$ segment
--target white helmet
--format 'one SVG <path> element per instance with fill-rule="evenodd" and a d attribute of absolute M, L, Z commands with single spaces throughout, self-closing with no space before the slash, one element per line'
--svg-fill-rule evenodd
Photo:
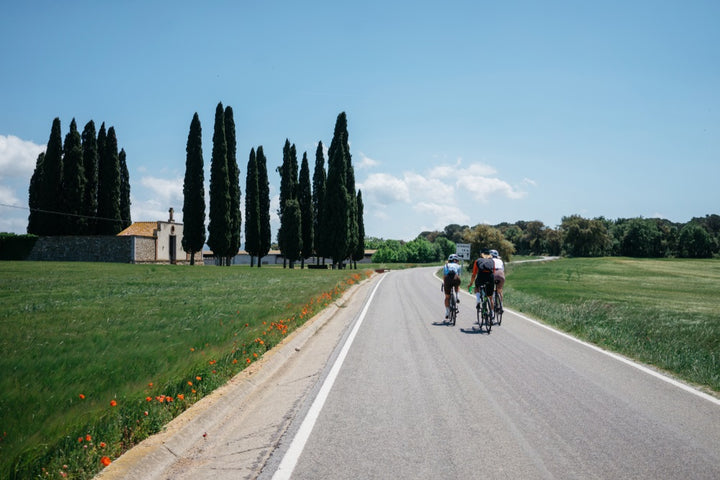
<path fill-rule="evenodd" d="M 448 258 L 448 261 L 451 262 L 455 261 L 459 261 L 459 256 L 456 254 L 450 254 Z"/>

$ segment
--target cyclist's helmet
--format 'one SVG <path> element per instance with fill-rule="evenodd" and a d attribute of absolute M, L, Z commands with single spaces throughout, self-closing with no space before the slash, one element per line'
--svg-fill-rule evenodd
<path fill-rule="evenodd" d="M 456 254 L 450 254 L 448 258 L 448 261 L 451 262 L 459 262 L 459 256 Z"/>
<path fill-rule="evenodd" d="M 499 252 L 496 250 L 493 249 L 489 251 L 490 255 L 495 258 L 499 258 Z"/>

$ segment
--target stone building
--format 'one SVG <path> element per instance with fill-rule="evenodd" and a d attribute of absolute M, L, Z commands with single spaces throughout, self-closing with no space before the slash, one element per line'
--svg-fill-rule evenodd
<path fill-rule="evenodd" d="M 185 252 L 182 246 L 183 224 L 174 222 L 174 210 L 170 208 L 168 221 L 140 222 L 135 222 L 127 228 L 119 233 L 118 237 L 131 237 L 133 241 L 134 263 L 169 263 L 173 264 L 182 263 L 190 263 L 190 254 Z M 202 252 L 195 252 L 195 264 L 203 265 L 203 257 Z"/>

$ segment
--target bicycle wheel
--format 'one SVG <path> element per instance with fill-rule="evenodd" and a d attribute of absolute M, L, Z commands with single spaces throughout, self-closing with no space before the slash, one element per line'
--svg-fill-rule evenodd
<path fill-rule="evenodd" d="M 483 322 L 485 326 L 488 333 L 490 333 L 492 326 L 492 320 L 490 316 L 490 308 L 489 301 L 486 296 L 483 302 L 482 309 L 482 314 Z"/>
<path fill-rule="evenodd" d="M 497 294 L 495 294 L 494 304 L 495 308 L 495 316 L 496 324 L 501 326 L 503 313 L 502 302 Z"/>
<path fill-rule="evenodd" d="M 449 313 L 449 322 L 453 327 L 456 323 L 456 319 L 458 308 L 457 310 L 456 296 L 455 298 L 456 292 L 452 291 L 450 296 L 449 307 L 450 312 Z"/>

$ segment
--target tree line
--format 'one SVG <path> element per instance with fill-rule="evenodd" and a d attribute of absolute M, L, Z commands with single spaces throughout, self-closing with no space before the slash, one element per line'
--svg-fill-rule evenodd
<path fill-rule="evenodd" d="M 278 214 L 280 221 L 277 243 L 286 264 L 292 268 L 299 259 L 303 268 L 305 259 L 314 255 L 320 259 L 331 258 L 333 267 L 342 265 L 345 260 L 358 260 L 364 257 L 364 232 L 362 194 L 355 191 L 355 179 L 349 147 L 346 115 L 344 111 L 338 115 L 329 153 L 327 176 L 322 142 L 318 143 L 311 186 L 309 162 L 305 151 L 299 170 L 296 147 L 287 138 L 283 150 L 283 162 L 277 169 L 281 179 Z M 221 265 L 227 265 L 240 248 L 242 219 L 240 208 L 239 170 L 237 166 L 235 130 L 231 107 L 224 108 L 220 102 L 216 108 L 211 165 L 209 219 L 207 230 L 207 242 Z M 271 245 L 269 184 L 267 173 L 267 161 L 262 146 L 251 149 L 246 171 L 245 194 L 245 248 L 251 257 L 251 267 L 256 259 L 259 268 Z M 195 252 L 201 251 L 206 240 L 205 219 L 204 171 L 202 149 L 202 128 L 196 112 L 190 126 L 186 152 L 186 171 L 183 189 L 184 195 L 183 218 L 184 225 L 183 248 L 191 254 L 192 264 Z"/>
<path fill-rule="evenodd" d="M 471 257 L 476 258 L 483 247 L 497 249 L 503 258 L 508 259 L 513 255 L 556 255 L 580 257 L 621 256 L 648 258 L 710 258 L 720 256 L 720 215 L 713 214 L 703 217 L 695 217 L 684 224 L 658 218 L 623 218 L 612 220 L 601 217 L 590 219 L 577 215 L 563 217 L 560 227 L 550 228 L 540 221 L 520 221 L 513 223 L 504 222 L 494 226 L 482 224 L 473 226 L 453 224 L 447 225 L 442 231 L 423 231 L 411 242 L 386 241 L 374 239 L 372 244 L 378 249 L 373 257 L 373 261 L 409 261 L 428 262 L 437 260 L 437 253 L 429 253 L 417 261 L 403 252 L 412 251 L 407 247 L 422 240 L 430 245 L 443 244 L 448 241 L 452 243 L 467 243 L 471 245 Z"/>
<path fill-rule="evenodd" d="M 129 176 L 124 148 L 118 151 L 118 143 L 114 127 L 106 128 L 103 122 L 97 135 L 93 119 L 86 124 L 81 135 L 73 118 L 63 143 L 60 118 L 54 118 L 46 151 L 38 156 L 29 187 L 29 213 L 27 233 L 44 236 L 67 235 L 115 235 L 131 224 Z"/>

